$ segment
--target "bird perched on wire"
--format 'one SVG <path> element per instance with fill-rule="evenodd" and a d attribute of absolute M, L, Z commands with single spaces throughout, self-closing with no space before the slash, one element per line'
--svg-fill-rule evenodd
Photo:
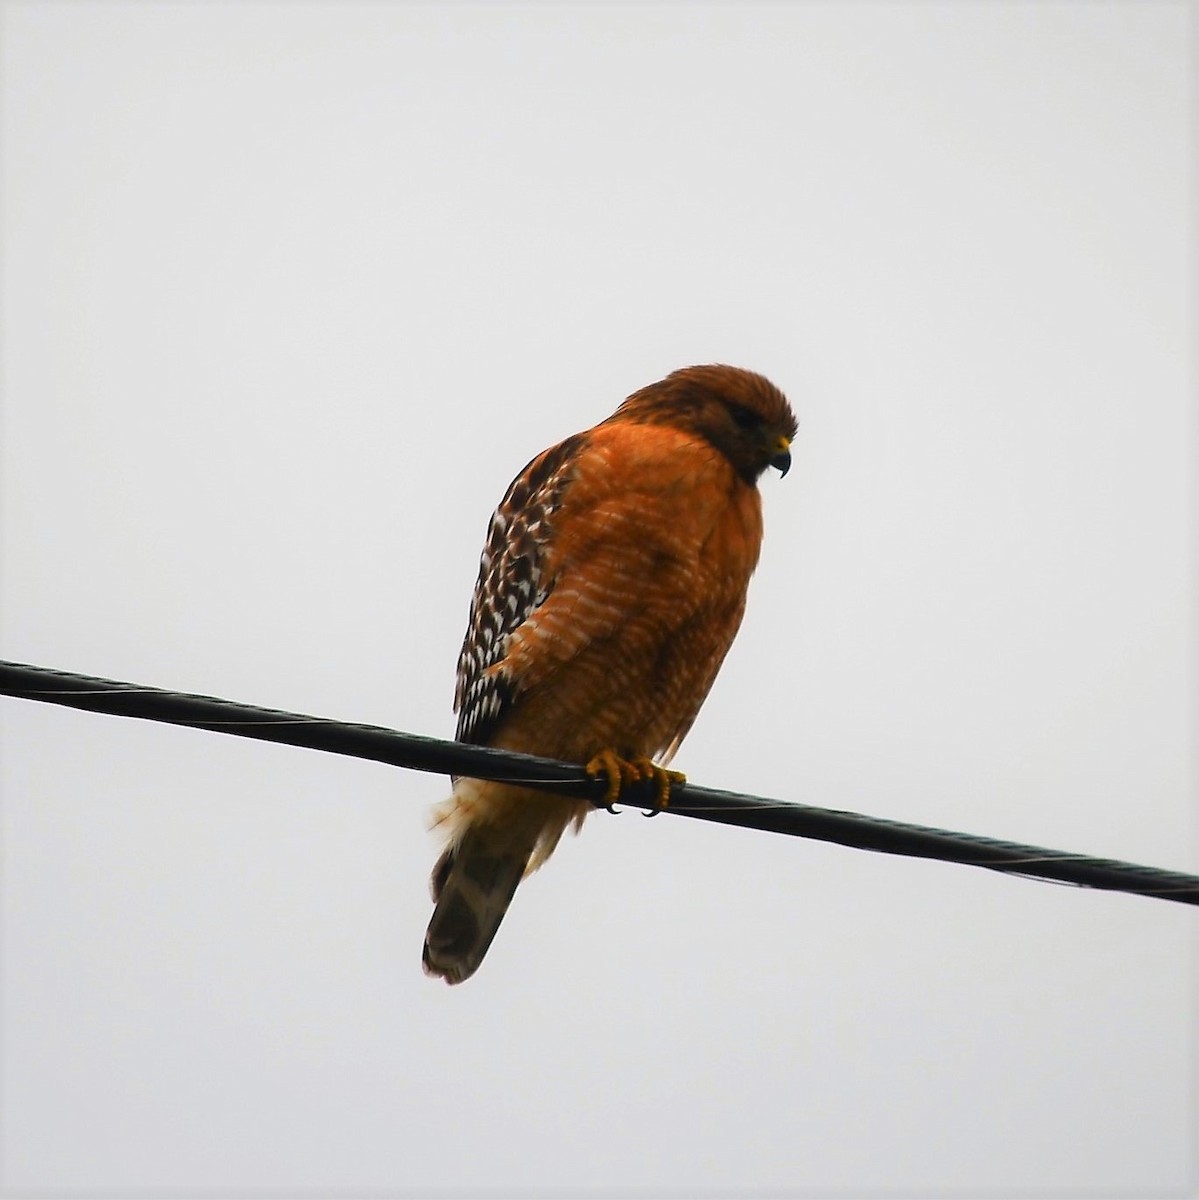
<path fill-rule="evenodd" d="M 694 721 L 739 627 L 763 535 L 758 479 L 768 466 L 787 474 L 797 421 L 784 395 L 762 375 L 724 365 L 686 367 L 628 397 L 611 417 L 541 453 L 515 478 L 490 522 L 456 675 L 457 740 L 585 764 L 588 774 L 607 777 L 609 805 L 627 781 L 653 779 L 663 805 L 681 775 L 664 769 Z M 513 785 L 460 778 L 433 818 L 447 842 L 430 879 L 435 908 L 426 935 L 422 960 L 426 972 L 454 984 L 471 977 L 485 956 L 521 879 L 548 859 L 568 825 L 581 826 L 590 805 Z"/>

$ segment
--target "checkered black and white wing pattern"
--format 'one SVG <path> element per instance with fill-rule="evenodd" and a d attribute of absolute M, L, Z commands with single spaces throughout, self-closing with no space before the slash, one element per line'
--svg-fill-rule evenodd
<path fill-rule="evenodd" d="M 471 607 L 470 620 L 458 661 L 454 708 L 458 715 L 456 736 L 459 741 L 485 745 L 516 695 L 516 687 L 502 668 L 491 670 L 504 660 L 510 635 L 546 600 L 556 582 L 544 572 L 545 551 L 553 537 L 554 517 L 571 477 L 573 461 L 586 440 L 580 433 L 537 456 L 513 481 L 490 522 Z"/>

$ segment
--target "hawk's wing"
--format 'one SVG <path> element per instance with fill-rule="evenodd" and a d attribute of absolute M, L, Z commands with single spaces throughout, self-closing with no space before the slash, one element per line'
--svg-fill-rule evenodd
<path fill-rule="evenodd" d="M 513 481 L 491 519 L 473 597 L 468 628 L 458 661 L 454 708 L 458 715 L 456 739 L 466 743 L 486 744 L 517 692 L 507 673 L 492 669 L 505 658 L 510 636 L 549 595 L 556 581 L 543 570 L 555 514 L 571 479 L 574 462 L 586 441 L 586 434 L 577 434 L 535 457 Z"/>

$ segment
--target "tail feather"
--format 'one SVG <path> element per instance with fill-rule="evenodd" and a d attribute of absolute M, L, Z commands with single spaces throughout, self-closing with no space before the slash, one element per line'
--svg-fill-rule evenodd
<path fill-rule="evenodd" d="M 524 875 L 533 847 L 531 843 L 523 850 L 510 844 L 497 845 L 485 826 L 469 829 L 458 843 L 447 848 L 433 870 L 432 885 L 435 908 L 424 941 L 423 964 L 427 974 L 443 977 L 450 984 L 463 982 L 476 971 L 491 944 L 518 885 Z"/>
<path fill-rule="evenodd" d="M 448 843 L 432 872 L 431 887 L 435 908 L 426 933 L 422 960 L 426 973 L 454 984 L 466 980 L 477 970 L 492 942 L 522 878 L 546 861 L 568 824 L 580 825 L 588 810 L 588 805 L 511 787 L 462 778 L 456 782 L 453 795 L 434 811 L 434 826 L 445 831 Z"/>

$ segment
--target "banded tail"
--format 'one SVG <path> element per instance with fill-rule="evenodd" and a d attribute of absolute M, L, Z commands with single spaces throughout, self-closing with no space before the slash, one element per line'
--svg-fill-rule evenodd
<path fill-rule="evenodd" d="M 435 907 L 425 937 L 422 959 L 425 972 L 455 985 L 473 976 L 487 953 L 522 878 L 542 864 L 552 852 L 568 824 L 581 825 L 589 805 L 496 784 L 464 779 L 457 781 L 452 798 L 435 811 L 435 824 L 449 826 L 449 842 L 434 867 L 430 883 Z"/>

